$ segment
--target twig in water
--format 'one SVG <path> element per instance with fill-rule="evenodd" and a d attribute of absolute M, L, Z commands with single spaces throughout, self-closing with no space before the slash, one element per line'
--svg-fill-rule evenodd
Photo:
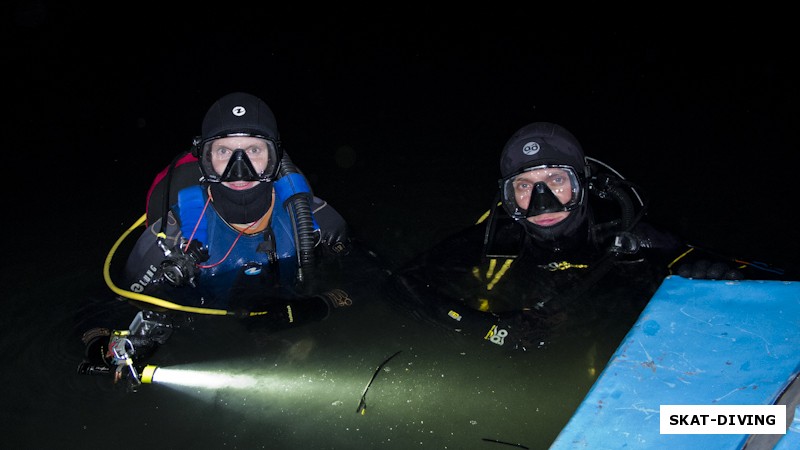
<path fill-rule="evenodd" d="M 363 392 L 356 412 L 364 416 L 366 408 L 366 395 L 368 390 L 383 366 L 387 363 L 402 351 L 398 351 L 392 355 L 382 362 L 376 369 L 370 380 L 366 386 Z"/>
<path fill-rule="evenodd" d="M 530 448 L 521 444 L 517 444 L 503 441 L 487 438 L 482 438 L 483 441 L 491 442 L 501 444 L 512 446 L 528 450 Z"/>

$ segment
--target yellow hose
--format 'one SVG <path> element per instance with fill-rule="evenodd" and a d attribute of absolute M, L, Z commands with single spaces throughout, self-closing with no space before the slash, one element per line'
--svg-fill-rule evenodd
<path fill-rule="evenodd" d="M 192 313 L 212 315 L 234 315 L 234 313 L 226 310 L 185 306 L 155 297 L 122 289 L 116 286 L 113 282 L 110 275 L 110 267 L 113 256 L 121 244 L 133 230 L 142 225 L 146 219 L 146 214 L 143 214 L 133 225 L 126 230 L 114 244 L 110 250 L 106 258 L 103 271 L 104 278 L 106 283 L 111 290 L 121 296 L 129 299 L 143 302 L 169 309 Z M 259 315 L 264 314 L 267 312 L 251 312 L 247 315 Z"/>

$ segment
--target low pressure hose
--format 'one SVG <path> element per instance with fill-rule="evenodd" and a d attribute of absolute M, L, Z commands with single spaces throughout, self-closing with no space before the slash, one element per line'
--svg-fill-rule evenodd
<path fill-rule="evenodd" d="M 635 225 L 634 219 L 635 215 L 635 209 L 629 195 L 619 186 L 617 184 L 611 183 L 607 191 L 611 197 L 617 201 L 621 210 L 621 224 L 623 230 L 628 231 Z"/>
<path fill-rule="evenodd" d="M 301 283 L 306 279 L 308 274 L 313 270 L 315 260 L 314 249 L 316 244 L 315 233 L 315 226 L 312 213 L 311 202 L 313 195 L 310 190 L 304 195 L 293 195 L 287 201 L 295 228 L 298 257 L 298 279 Z M 280 177 L 289 176 L 293 174 L 303 175 L 301 171 L 295 166 L 286 152 L 284 152 L 279 171 Z"/>

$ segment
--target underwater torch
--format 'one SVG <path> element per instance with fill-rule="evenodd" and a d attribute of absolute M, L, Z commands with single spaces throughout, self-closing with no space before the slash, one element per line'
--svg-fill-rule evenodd
<path fill-rule="evenodd" d="M 142 371 L 140 381 L 144 384 L 152 384 L 155 373 L 159 367 L 155 365 L 146 365 Z"/>

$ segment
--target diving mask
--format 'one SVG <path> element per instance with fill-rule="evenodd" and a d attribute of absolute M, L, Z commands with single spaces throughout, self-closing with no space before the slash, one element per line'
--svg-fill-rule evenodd
<path fill-rule="evenodd" d="M 583 202 L 584 194 L 582 179 L 573 167 L 564 165 L 540 165 L 525 168 L 499 181 L 503 205 L 506 210 L 514 219 L 520 220 L 540 214 L 575 210 Z"/>
<path fill-rule="evenodd" d="M 278 147 L 274 141 L 261 136 L 245 134 L 236 134 L 212 139 L 199 143 L 196 150 L 204 180 L 210 182 L 253 181 L 270 182 L 276 178 L 280 161 Z"/>

